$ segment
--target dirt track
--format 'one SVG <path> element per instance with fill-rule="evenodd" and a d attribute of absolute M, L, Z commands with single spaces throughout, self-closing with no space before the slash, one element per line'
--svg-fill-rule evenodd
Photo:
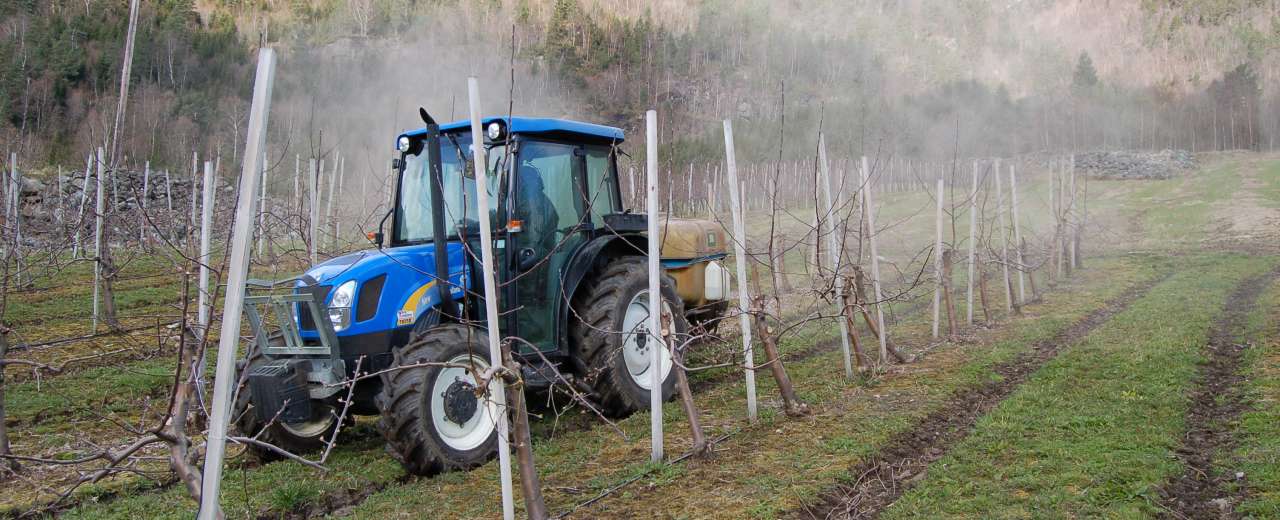
<path fill-rule="evenodd" d="M 1076 342 L 1123 310 L 1172 273 L 1165 275 L 1128 290 L 1105 305 L 1051 337 L 1036 343 L 1031 350 L 993 368 L 1000 378 L 977 386 L 962 390 L 951 396 L 945 406 L 923 418 L 910 429 L 865 461 L 852 468 L 850 473 L 857 476 L 855 481 L 841 484 L 821 495 L 817 504 L 792 512 L 791 517 L 825 519 L 874 518 L 927 475 L 928 466 L 945 455 L 954 445 L 970 433 L 977 419 L 990 411 L 1011 394 L 1032 374 L 1066 347 Z"/>
<path fill-rule="evenodd" d="M 1245 319 L 1261 294 L 1280 273 L 1280 269 L 1241 282 L 1229 296 L 1222 316 L 1214 325 L 1205 348 L 1206 361 L 1199 367 L 1197 378 L 1190 393 L 1191 403 L 1186 415 L 1187 432 L 1175 454 L 1185 467 L 1181 473 L 1160 488 L 1162 518 L 1236 518 L 1234 509 L 1248 493 L 1244 474 L 1239 479 L 1235 472 L 1214 464 L 1235 447 L 1234 423 L 1249 404 L 1243 395 L 1244 377 L 1240 370 L 1247 345 L 1236 341 L 1245 325 Z"/>

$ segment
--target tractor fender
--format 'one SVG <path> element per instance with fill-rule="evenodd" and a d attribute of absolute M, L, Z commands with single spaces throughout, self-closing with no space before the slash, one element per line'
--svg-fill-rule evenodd
<path fill-rule="evenodd" d="M 602 260 L 627 256 L 645 256 L 647 246 L 646 237 L 641 234 L 610 234 L 597 237 L 580 247 L 568 264 L 562 280 L 565 298 L 560 301 L 558 312 L 558 323 L 568 324 L 570 317 L 570 306 L 582 281 L 598 266 Z M 559 344 L 568 347 L 568 326 L 561 326 Z M 566 347 L 565 352 L 570 353 Z"/>

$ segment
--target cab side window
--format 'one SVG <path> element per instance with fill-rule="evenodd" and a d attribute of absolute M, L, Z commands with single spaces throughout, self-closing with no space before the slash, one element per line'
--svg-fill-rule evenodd
<path fill-rule="evenodd" d="M 613 173 L 613 162 L 611 158 L 611 149 L 606 147 L 588 147 L 586 151 L 587 195 L 587 204 L 590 208 L 590 218 L 592 223 L 600 226 L 603 222 L 603 215 L 616 213 L 620 210 L 615 203 L 614 197 L 616 177 Z"/>

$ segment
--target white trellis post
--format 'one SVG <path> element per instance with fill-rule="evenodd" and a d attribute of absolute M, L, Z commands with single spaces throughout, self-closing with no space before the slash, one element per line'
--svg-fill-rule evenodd
<path fill-rule="evenodd" d="M 76 229 L 73 238 L 73 257 L 79 258 L 82 251 L 81 237 L 81 233 L 83 225 L 84 213 L 87 202 L 87 198 L 89 190 L 89 181 L 94 161 L 94 153 L 91 151 L 87 158 L 83 183 L 82 181 L 81 195 L 76 222 Z"/>
<path fill-rule="evenodd" d="M 968 252 L 968 268 L 966 297 L 967 305 L 967 324 L 973 325 L 974 309 L 975 259 L 977 216 L 977 202 L 979 167 L 978 161 L 974 160 L 972 175 L 972 185 L 969 203 L 969 229 Z"/>
<path fill-rule="evenodd" d="M 210 161 L 206 161 L 204 165 L 204 183 L 201 207 L 201 225 L 199 247 L 198 311 L 198 321 L 202 336 L 206 336 L 210 320 L 212 300 L 209 288 L 211 253 L 211 239 L 216 191 L 216 181 L 214 175 L 214 164 Z"/>
<path fill-rule="evenodd" d="M 317 198 L 318 192 L 319 173 L 323 168 L 323 161 L 321 161 L 318 169 L 316 158 L 311 158 L 309 166 L 309 196 L 308 219 L 308 234 L 309 258 L 312 265 L 317 264 L 317 223 L 319 216 L 319 202 Z"/>
<path fill-rule="evenodd" d="M 16 153 L 11 152 L 9 159 L 10 170 L 5 182 L 5 218 L 11 220 L 13 215 L 16 198 L 14 187 L 14 181 L 17 176 L 17 160 Z"/>
<path fill-rule="evenodd" d="M 261 160 L 262 168 L 260 175 L 260 185 L 257 208 L 257 228 L 258 233 L 257 246 L 257 254 L 262 255 L 265 249 L 266 235 L 266 216 L 268 211 L 266 198 L 267 180 L 267 155 L 265 149 Z"/>
<path fill-rule="evenodd" d="M 738 182 L 733 133 L 731 120 L 723 121 L 726 155 L 726 169 L 728 185 L 726 190 L 730 195 L 733 224 L 734 261 L 736 269 L 736 287 L 738 294 L 739 314 L 743 347 L 745 384 L 747 397 L 747 413 L 749 421 L 755 422 L 757 418 L 757 408 L 755 384 L 755 370 L 749 314 L 749 294 L 746 273 L 747 258 L 745 248 L 746 235 L 740 190 Z"/>
<path fill-rule="evenodd" d="M 942 237 L 943 231 L 943 199 L 945 187 L 943 177 L 939 176 L 936 185 L 935 197 L 936 201 L 934 263 L 934 275 L 935 289 L 933 301 L 932 330 L 932 337 L 936 339 L 939 335 L 943 285 Z"/>
<path fill-rule="evenodd" d="M 1016 259 L 1018 266 L 1018 288 L 1019 292 L 1018 301 L 1022 304 L 1026 304 L 1025 281 L 1025 270 L 1026 266 L 1023 254 L 1023 245 L 1020 230 L 1017 189 L 1016 185 L 1015 166 L 1011 163 L 1009 175 L 1011 206 L 1011 216 L 1014 236 Z"/>
<path fill-rule="evenodd" d="M 21 185 L 20 176 L 17 165 L 17 158 L 16 153 L 11 153 L 11 165 L 10 188 L 9 193 L 10 209 L 12 210 L 11 221 L 16 239 L 15 244 L 15 248 L 20 247 L 22 239 L 21 224 Z"/>
<path fill-rule="evenodd" d="M 105 156 L 103 147 L 99 147 L 97 151 L 96 174 L 95 217 L 94 266 L 94 284 L 93 305 L 92 332 L 96 334 L 99 318 L 102 241 L 103 215 L 105 210 L 104 190 Z"/>
<path fill-rule="evenodd" d="M 648 284 L 648 341 L 656 345 L 665 345 L 665 339 L 661 337 L 660 317 L 663 309 L 663 302 L 660 287 L 660 238 L 658 230 L 658 197 L 657 110 L 647 110 L 646 115 L 646 188 Z M 658 346 L 650 349 L 650 364 L 651 462 L 662 462 L 664 449 L 663 442 L 662 396 L 663 378 L 662 361 L 666 348 Z M 667 211 L 672 211 L 670 200 Z"/>
<path fill-rule="evenodd" d="M 231 412 L 231 398 L 235 385 L 235 365 L 240 335 L 244 294 L 248 271 L 254 216 L 254 202 L 261 168 L 262 150 L 265 145 L 267 121 L 274 72 L 275 54 L 270 47 L 260 49 L 248 126 L 248 134 L 239 187 L 239 196 L 231 240 L 231 258 L 228 266 L 227 287 L 218 351 L 213 399 L 200 501 L 199 520 L 213 520 L 220 517 L 219 498 L 228 423 Z"/>
<path fill-rule="evenodd" d="M 1007 312 L 1013 312 L 1012 284 L 1009 271 L 1008 236 L 1008 228 L 1002 183 L 1000 176 L 1001 167 L 998 158 L 995 164 L 995 180 L 997 191 L 997 213 L 999 221 L 999 232 L 1002 250 L 1001 257 L 1003 293 L 1004 291 Z"/>
<path fill-rule="evenodd" d="M 200 170 L 198 158 L 198 152 L 193 151 L 192 159 L 191 182 L 190 196 L 189 199 L 190 207 L 187 236 L 185 243 L 190 247 L 193 236 L 194 230 L 197 224 L 197 188 L 198 184 L 197 180 L 200 175 Z"/>
<path fill-rule="evenodd" d="M 1068 215 L 1071 231 L 1068 240 L 1068 244 L 1070 255 L 1070 267 L 1074 269 L 1078 268 L 1077 248 L 1076 246 L 1079 230 L 1075 215 L 1076 211 L 1076 199 L 1077 195 L 1076 186 L 1076 169 L 1075 165 L 1074 154 L 1070 155 L 1070 175 L 1069 180 L 1070 200 L 1068 208 Z"/>
<path fill-rule="evenodd" d="M 334 217 L 334 208 L 333 201 L 335 194 L 335 188 L 337 184 L 338 178 L 340 159 L 340 155 L 335 151 L 335 157 L 333 161 L 332 170 L 328 178 L 328 190 L 324 224 L 325 232 L 330 236 L 328 241 L 331 250 L 335 248 Z"/>
<path fill-rule="evenodd" d="M 64 221 L 63 209 L 64 205 L 64 196 L 63 175 L 62 166 L 58 165 L 55 179 L 56 181 L 56 194 L 55 219 L 60 229 Z"/>
<path fill-rule="evenodd" d="M 144 162 L 144 183 L 139 204 L 141 211 L 139 218 L 139 228 L 140 226 L 139 239 L 142 243 L 146 241 L 146 214 L 149 185 L 150 170 L 149 161 Z"/>
<path fill-rule="evenodd" d="M 863 186 L 861 192 L 863 196 L 863 208 L 868 231 L 869 251 L 871 259 L 873 292 L 875 302 L 879 335 L 879 361 L 882 365 L 887 363 L 888 358 L 887 337 L 887 330 L 885 326 L 882 300 L 883 296 L 881 288 L 878 250 L 877 245 L 877 232 L 875 228 L 871 178 L 867 157 L 863 156 L 861 160 Z"/>
<path fill-rule="evenodd" d="M 297 215 L 300 220 L 301 217 L 301 202 L 300 179 L 301 174 L 300 165 L 300 155 L 295 154 L 295 174 L 293 184 L 293 204 L 292 209 L 293 213 Z M 290 217 L 290 221 L 294 220 L 292 214 Z"/>
<path fill-rule="evenodd" d="M 173 208 L 171 191 L 172 187 L 170 172 L 168 169 L 164 169 L 164 173 L 166 192 L 166 203 L 168 211 L 172 212 Z"/>
<path fill-rule="evenodd" d="M 500 342 L 497 284 L 494 273 L 496 263 L 493 255 L 492 242 L 488 210 L 480 210 L 478 214 L 481 242 L 486 313 L 488 331 L 487 335 L 491 367 L 503 367 Z M 504 383 L 500 377 L 493 377 L 490 383 L 493 398 L 501 411 L 497 416 L 498 439 L 503 515 L 505 520 L 514 520 L 514 504 L 510 457 L 508 442 L 508 424 Z M 468 82 L 471 128 L 473 136 L 482 136 L 477 78 L 469 77 Z M 475 175 L 479 186 L 487 186 L 486 175 L 485 154 L 481 143 L 473 144 Z M 489 208 L 488 195 L 485 189 L 477 189 L 478 207 Z"/>
<path fill-rule="evenodd" d="M 337 213 L 331 216 L 333 223 L 333 228 L 334 232 L 332 240 L 333 247 L 336 251 L 340 245 L 339 238 L 341 235 L 341 219 L 342 208 L 340 206 L 336 209 Z M 339 159 L 338 166 L 337 189 L 338 193 L 345 193 L 345 156 Z"/>
<path fill-rule="evenodd" d="M 818 237 L 815 241 L 815 260 L 821 256 L 818 251 L 822 234 L 827 233 L 828 242 L 834 276 L 835 300 L 841 307 L 839 323 L 841 334 L 842 353 L 846 377 L 850 379 L 854 377 L 849 336 L 848 324 L 844 314 L 851 311 L 844 306 L 844 283 L 842 272 L 840 248 L 836 228 L 834 205 L 830 191 L 830 177 L 829 164 L 825 147 L 825 135 L 820 132 L 819 137 L 820 185 L 818 191 L 822 194 L 824 207 L 824 217 L 815 221 L 815 227 Z M 830 222 L 830 232 L 824 231 L 824 222 Z M 820 261 L 816 261 L 818 265 L 820 271 Z"/>

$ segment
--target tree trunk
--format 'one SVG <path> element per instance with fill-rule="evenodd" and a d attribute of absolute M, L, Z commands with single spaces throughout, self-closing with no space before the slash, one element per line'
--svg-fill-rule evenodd
<path fill-rule="evenodd" d="M 6 424 L 7 417 L 5 409 L 5 389 L 4 364 L 0 362 L 0 457 L 12 455 Z M 6 358 L 9 345 L 8 334 L 9 330 L 0 323 L 0 361 Z M 20 467 L 16 460 L 3 458 L 0 463 L 0 470 L 7 470 L 13 472 L 19 471 Z M 0 476 L 5 472 L 0 471 Z"/>
<path fill-rule="evenodd" d="M 1035 280 L 1035 270 L 1030 268 L 1027 272 L 1027 278 L 1029 282 L 1032 296 L 1032 301 L 1037 301 L 1040 299 Z M 1025 239 L 1019 243 L 1020 250 L 1026 250 Z M 1029 265 L 1033 262 L 1027 261 L 1027 264 Z"/>
<path fill-rule="evenodd" d="M 664 310 L 662 316 L 662 330 L 675 364 L 673 368 L 675 372 L 677 389 L 680 395 L 682 407 L 687 416 L 691 433 L 692 443 L 691 450 L 695 457 L 700 457 L 710 454 L 710 446 L 706 439 L 701 423 L 699 411 L 693 398 L 684 365 L 684 349 L 676 344 L 675 334 L 671 334 L 672 330 L 671 314 Z"/>
<path fill-rule="evenodd" d="M 957 332 L 957 324 L 954 309 L 952 290 L 953 262 L 954 250 L 947 250 L 943 252 L 943 270 L 942 287 L 943 291 L 942 295 L 948 322 L 948 334 L 954 336 Z"/>
<path fill-rule="evenodd" d="M 541 491 L 540 480 L 536 469 L 523 387 L 518 380 L 509 380 L 505 387 L 510 410 L 513 440 L 512 444 L 515 448 L 521 479 L 521 485 L 528 518 L 532 520 L 543 520 L 549 516 Z M 520 366 L 513 360 L 508 342 L 503 342 L 501 350 L 504 364 L 511 374 L 521 374 Z"/>
<path fill-rule="evenodd" d="M 861 270 L 861 266 L 854 266 L 855 274 L 856 275 L 854 289 L 857 305 L 868 327 L 876 338 L 880 339 L 880 332 L 875 320 L 867 309 L 867 300 L 865 296 L 865 278 Z M 899 351 L 891 338 L 886 338 L 885 341 L 886 352 L 896 360 L 901 363 L 910 363 L 913 359 Z M 887 360 L 881 360 L 882 363 L 887 363 Z"/>
<path fill-rule="evenodd" d="M 102 288 L 102 318 L 104 323 L 113 330 L 119 330 L 121 325 L 118 319 L 113 293 L 113 281 L 117 274 L 111 259 L 110 234 L 110 223 L 106 222 L 103 226 L 102 233 L 103 237 L 102 244 L 102 250 L 99 254 L 98 261 L 100 265 Z"/>
<path fill-rule="evenodd" d="M 771 373 L 775 379 L 784 402 L 784 408 L 786 415 L 794 417 L 806 415 L 810 412 L 808 406 L 796 397 L 793 385 L 787 373 L 780 357 L 773 329 L 767 322 L 768 301 L 770 297 L 757 292 L 752 305 L 752 317 L 756 336 L 763 345 L 766 356 L 766 363 L 770 368 Z M 759 278 L 758 269 L 752 269 L 752 279 L 759 286 Z"/>
<path fill-rule="evenodd" d="M 986 272 L 981 263 L 980 259 L 976 260 L 978 273 L 979 273 L 979 294 L 985 323 L 989 324 L 991 321 L 991 316 L 988 301 L 987 278 Z"/>
<path fill-rule="evenodd" d="M 169 445 L 169 459 L 171 467 L 192 498 L 199 504 L 202 488 L 202 475 L 193 462 L 193 455 L 190 451 L 190 439 L 187 434 L 190 405 L 194 402 L 198 363 L 196 354 L 199 344 L 196 333 L 189 328 L 184 327 L 179 354 L 178 366 L 179 376 L 185 367 L 188 371 L 187 375 L 174 391 L 167 422 L 160 435 Z"/>
<path fill-rule="evenodd" d="M 854 310 L 857 306 L 853 293 L 847 289 L 854 286 L 855 280 L 845 278 L 845 285 L 846 289 L 842 295 L 841 310 L 841 319 L 845 320 L 851 346 L 853 351 L 857 369 L 860 372 L 870 367 L 862 352 L 860 342 L 855 328 L 856 322 L 854 314 Z"/>

